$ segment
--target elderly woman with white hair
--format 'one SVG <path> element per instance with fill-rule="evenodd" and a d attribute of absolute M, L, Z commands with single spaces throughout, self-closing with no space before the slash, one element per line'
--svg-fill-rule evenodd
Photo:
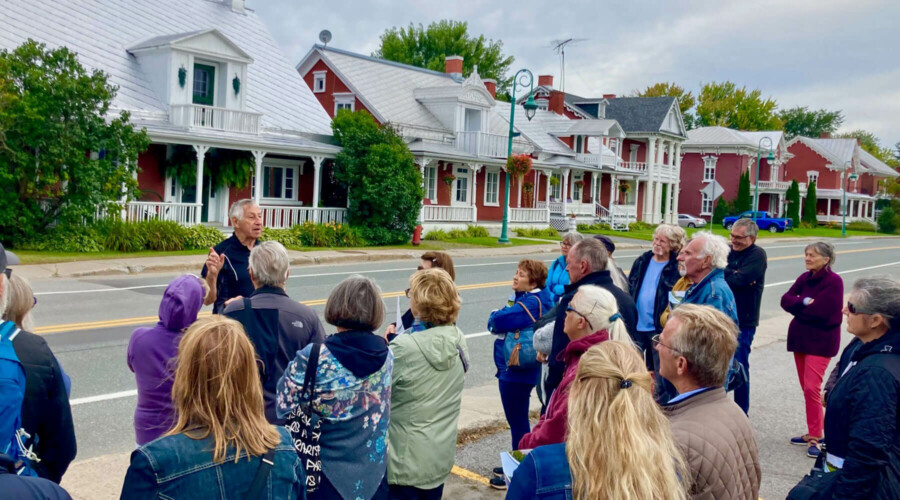
<path fill-rule="evenodd" d="M 570 283 L 569 275 L 567 271 L 567 261 L 569 250 L 577 243 L 585 239 L 582 234 L 575 232 L 570 232 L 565 235 L 560 243 L 561 254 L 551 265 L 549 269 L 545 287 L 551 294 L 552 303 L 556 303 L 565 292 L 564 287 Z"/>

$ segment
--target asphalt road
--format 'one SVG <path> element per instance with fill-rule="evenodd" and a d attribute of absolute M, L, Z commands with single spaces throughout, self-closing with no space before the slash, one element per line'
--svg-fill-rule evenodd
<path fill-rule="evenodd" d="M 154 323 L 159 300 L 166 285 L 176 274 L 168 274 L 37 280 L 31 283 L 39 300 L 34 313 L 38 326 L 73 381 L 72 402 L 79 448 L 79 460 L 133 449 L 134 379 L 125 362 L 125 352 L 129 336 L 135 327 Z M 466 387 L 495 383 L 491 351 L 492 338 L 485 332 L 488 313 L 504 304 L 518 258 L 497 258 L 461 259 L 456 262 L 457 283 L 461 288 L 463 305 L 458 324 L 467 335 L 472 367 L 467 376 Z M 299 301 L 313 301 L 311 306 L 321 316 L 325 300 L 334 285 L 351 274 L 362 274 L 374 278 L 389 297 L 385 299 L 389 323 L 395 317 L 398 303 L 403 311 L 409 306 L 402 293 L 417 262 L 397 261 L 292 268 L 286 292 Z M 787 423 L 782 417 L 784 388 L 799 393 L 792 364 L 780 359 L 785 347 L 776 343 L 764 348 L 772 351 L 773 368 L 769 369 L 764 361 L 754 363 L 761 354 L 754 350 L 751 366 L 771 376 L 771 383 L 763 381 L 753 386 L 752 399 L 759 402 L 758 410 L 750 413 L 759 433 L 760 443 L 780 443 L 802 428 L 802 407 L 790 408 L 796 424 L 790 430 L 772 429 L 765 422 Z M 839 253 L 835 270 L 844 273 L 846 288 L 858 277 L 884 273 L 900 278 L 900 238 L 839 240 L 834 242 Z M 780 296 L 803 271 L 802 253 L 805 243 L 785 241 L 764 244 L 769 256 L 766 291 L 763 297 L 762 320 L 783 316 L 778 303 Z M 484 473 L 508 440 L 505 436 L 496 438 L 497 446 L 485 441 L 467 453 L 468 447 L 460 450 L 459 465 Z M 627 270 L 642 251 L 624 249 L 616 253 L 617 264 Z M 801 469 L 807 470 L 811 464 L 800 459 Z M 484 465 L 470 458 L 485 456 Z M 785 435 L 768 436 L 775 431 Z"/>

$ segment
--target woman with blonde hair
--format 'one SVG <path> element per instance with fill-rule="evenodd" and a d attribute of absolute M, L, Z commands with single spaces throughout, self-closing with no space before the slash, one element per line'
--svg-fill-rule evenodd
<path fill-rule="evenodd" d="M 172 395 L 177 415 L 174 425 L 165 435 L 135 450 L 122 489 L 121 499 L 161 498 L 222 499 L 261 498 L 264 492 L 275 498 L 304 499 L 305 472 L 287 431 L 269 424 L 265 419 L 263 398 L 254 349 L 239 322 L 222 316 L 199 319 L 189 328 L 180 341 Z"/>
<path fill-rule="evenodd" d="M 634 345 L 628 342 L 611 341 L 592 346 L 581 358 L 569 397 L 568 436 L 566 443 L 542 446 L 529 453 L 516 470 L 506 499 L 529 499 L 558 498 L 566 494 L 577 500 L 634 499 L 679 500 L 686 498 L 687 485 L 684 481 L 690 476 L 680 452 L 674 440 L 667 420 L 653 398 L 651 376 Z"/>
<path fill-rule="evenodd" d="M 518 445 L 518 449 L 531 449 L 539 446 L 564 442 L 566 438 L 567 412 L 569 387 L 574 380 L 581 356 L 592 346 L 610 340 L 620 341 L 633 345 L 618 307 L 616 297 L 606 289 L 593 285 L 582 285 L 567 306 L 565 316 L 563 330 L 570 341 L 560 356 L 565 364 L 562 379 L 557 389 L 553 392 L 547 405 L 547 409 L 533 429 L 522 437 Z"/>

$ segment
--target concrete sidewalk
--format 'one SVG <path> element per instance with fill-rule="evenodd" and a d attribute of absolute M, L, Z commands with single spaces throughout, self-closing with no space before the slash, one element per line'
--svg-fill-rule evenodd
<path fill-rule="evenodd" d="M 119 498 L 130 458 L 130 453 L 117 453 L 74 462 L 70 466 L 61 484 L 74 499 L 95 500 Z M 505 423 L 498 387 L 495 383 L 464 390 L 458 426 L 461 435 Z M 498 498 L 495 491 L 486 486 L 487 478 L 459 469 L 457 474 L 451 474 L 445 487 L 445 497 L 474 499 L 481 498 Z M 536 398 L 532 398 L 532 410 L 539 410 L 540 404 Z"/>

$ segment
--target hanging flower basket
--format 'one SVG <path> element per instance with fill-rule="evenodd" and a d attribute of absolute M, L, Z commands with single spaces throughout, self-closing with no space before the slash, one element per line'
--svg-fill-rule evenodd
<path fill-rule="evenodd" d="M 621 183 L 620 185 L 619 183 L 619 191 L 624 194 L 629 192 L 630 190 L 630 184 L 625 183 Z"/>
<path fill-rule="evenodd" d="M 443 182 L 448 186 L 446 187 L 450 187 L 456 179 L 456 178 L 453 174 L 449 174 L 442 177 Z"/>
<path fill-rule="evenodd" d="M 534 188 L 534 184 L 531 182 L 526 182 L 523 184 L 523 188 L 526 193 L 528 193 L 532 192 Z"/>
<path fill-rule="evenodd" d="M 549 184 L 553 186 L 558 186 L 560 183 L 560 181 L 558 177 L 552 176 L 550 177 L 549 178 Z"/>
<path fill-rule="evenodd" d="M 584 184 L 584 182 L 580 180 L 574 183 L 575 188 L 579 190 L 583 188 Z"/>
<path fill-rule="evenodd" d="M 523 177 L 529 173 L 532 167 L 532 159 L 529 155 L 521 154 L 510 156 L 507 160 L 506 168 L 509 175 L 519 178 Z"/>

